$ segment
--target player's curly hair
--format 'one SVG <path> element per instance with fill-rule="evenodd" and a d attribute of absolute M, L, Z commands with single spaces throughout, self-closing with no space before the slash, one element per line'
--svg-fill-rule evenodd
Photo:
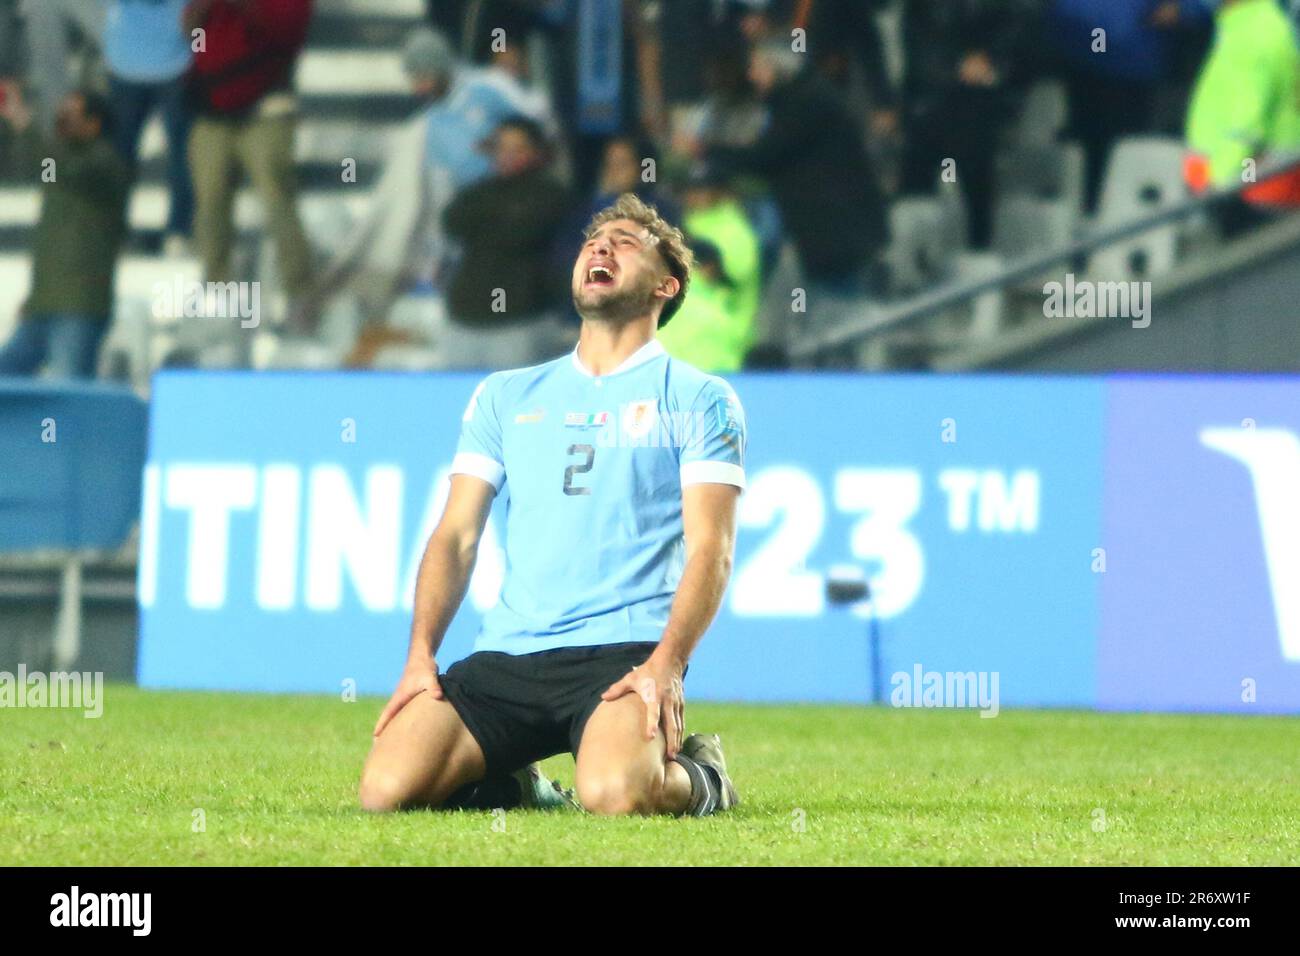
<path fill-rule="evenodd" d="M 648 205 L 633 193 L 624 193 L 611 205 L 597 213 L 584 231 L 584 240 L 605 223 L 615 220 L 631 220 L 643 226 L 655 240 L 654 244 L 671 275 L 680 282 L 679 292 L 665 303 L 659 316 L 658 328 L 665 326 L 679 309 L 687 293 L 695 256 L 689 247 L 681 230 L 664 220 L 653 205 Z"/>

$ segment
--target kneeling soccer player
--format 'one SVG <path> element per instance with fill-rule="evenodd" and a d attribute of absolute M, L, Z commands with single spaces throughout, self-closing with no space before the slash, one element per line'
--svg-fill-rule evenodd
<path fill-rule="evenodd" d="M 731 571 L 737 499 L 744 485 L 745 416 L 727 383 L 667 356 L 654 331 L 672 317 L 686 296 L 693 257 L 680 232 L 630 194 L 593 218 L 572 274 L 572 299 L 583 321 L 575 352 L 541 365 L 491 374 L 477 387 L 465 411 L 445 510 L 427 545 L 418 576 L 408 663 L 379 721 L 360 785 L 360 804 L 373 812 L 412 807 L 536 807 L 565 804 L 569 797 L 540 775 L 534 762 L 568 750 L 576 757 L 576 792 L 581 805 L 592 813 L 706 815 L 738 803 L 717 735 L 683 735 L 683 681 L 689 656 L 716 614 Z M 473 653 L 440 675 L 434 656 L 466 590 L 493 497 L 505 487 L 509 496 L 505 534 L 506 574 L 499 603 L 485 614 Z"/>

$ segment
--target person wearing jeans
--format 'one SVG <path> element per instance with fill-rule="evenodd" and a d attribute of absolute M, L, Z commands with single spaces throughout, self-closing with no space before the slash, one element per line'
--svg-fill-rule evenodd
<path fill-rule="evenodd" d="M 99 346 L 107 330 L 109 317 L 102 315 L 74 314 L 27 315 L 19 324 L 10 340 L 0 348 L 0 376 L 32 376 L 44 365 L 50 377 L 65 379 L 89 379 L 95 376 Z"/>
<path fill-rule="evenodd" d="M 191 120 L 182 78 L 191 61 L 190 40 L 181 27 L 185 0 L 110 0 L 104 38 L 104 51 L 109 70 L 110 95 L 115 109 L 114 144 L 125 161 L 134 168 L 142 129 L 153 111 L 160 110 L 168 143 L 167 175 L 171 199 L 166 231 L 169 236 L 189 236 L 193 214 L 193 193 L 187 161 L 187 149 Z"/>
<path fill-rule="evenodd" d="M 59 377 L 93 377 L 98 349 L 111 317 L 116 263 L 125 231 L 125 212 L 130 174 L 125 163 L 110 144 L 111 112 L 106 98 L 85 90 L 66 95 L 56 118 L 57 137 L 51 141 L 40 132 L 17 84 L 10 82 L 0 90 L 0 116 L 14 129 L 32 181 L 40 184 L 42 200 L 32 248 L 31 291 L 14 335 L 0 349 L 0 375 L 32 375 L 43 365 Z"/>

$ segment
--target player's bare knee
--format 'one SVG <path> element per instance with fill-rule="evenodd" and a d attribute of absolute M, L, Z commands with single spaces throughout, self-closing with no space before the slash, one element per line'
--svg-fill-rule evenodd
<path fill-rule="evenodd" d="M 362 775 L 358 791 L 358 797 L 361 808 L 366 811 L 374 813 L 394 812 L 401 809 L 409 794 L 403 781 L 395 775 L 384 771 L 379 771 L 367 768 Z"/>
<path fill-rule="evenodd" d="M 594 814 L 605 816 L 627 816 L 647 813 L 650 809 L 648 801 L 637 789 L 627 786 L 624 781 L 610 780 L 589 786 L 579 792 L 579 799 L 585 809 Z"/>
<path fill-rule="evenodd" d="M 577 782 L 578 799 L 584 808 L 593 814 L 610 816 L 643 815 L 655 812 L 656 800 L 653 788 L 645 781 L 637 779 L 634 775 L 614 773 L 580 777 Z"/>

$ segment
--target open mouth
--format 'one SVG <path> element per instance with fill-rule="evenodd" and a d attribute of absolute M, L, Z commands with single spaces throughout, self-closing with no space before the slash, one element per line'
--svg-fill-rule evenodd
<path fill-rule="evenodd" d="M 614 274 L 610 267 L 603 265 L 595 265 L 590 267 L 587 272 L 585 284 L 589 286 L 612 286 L 614 282 Z"/>

